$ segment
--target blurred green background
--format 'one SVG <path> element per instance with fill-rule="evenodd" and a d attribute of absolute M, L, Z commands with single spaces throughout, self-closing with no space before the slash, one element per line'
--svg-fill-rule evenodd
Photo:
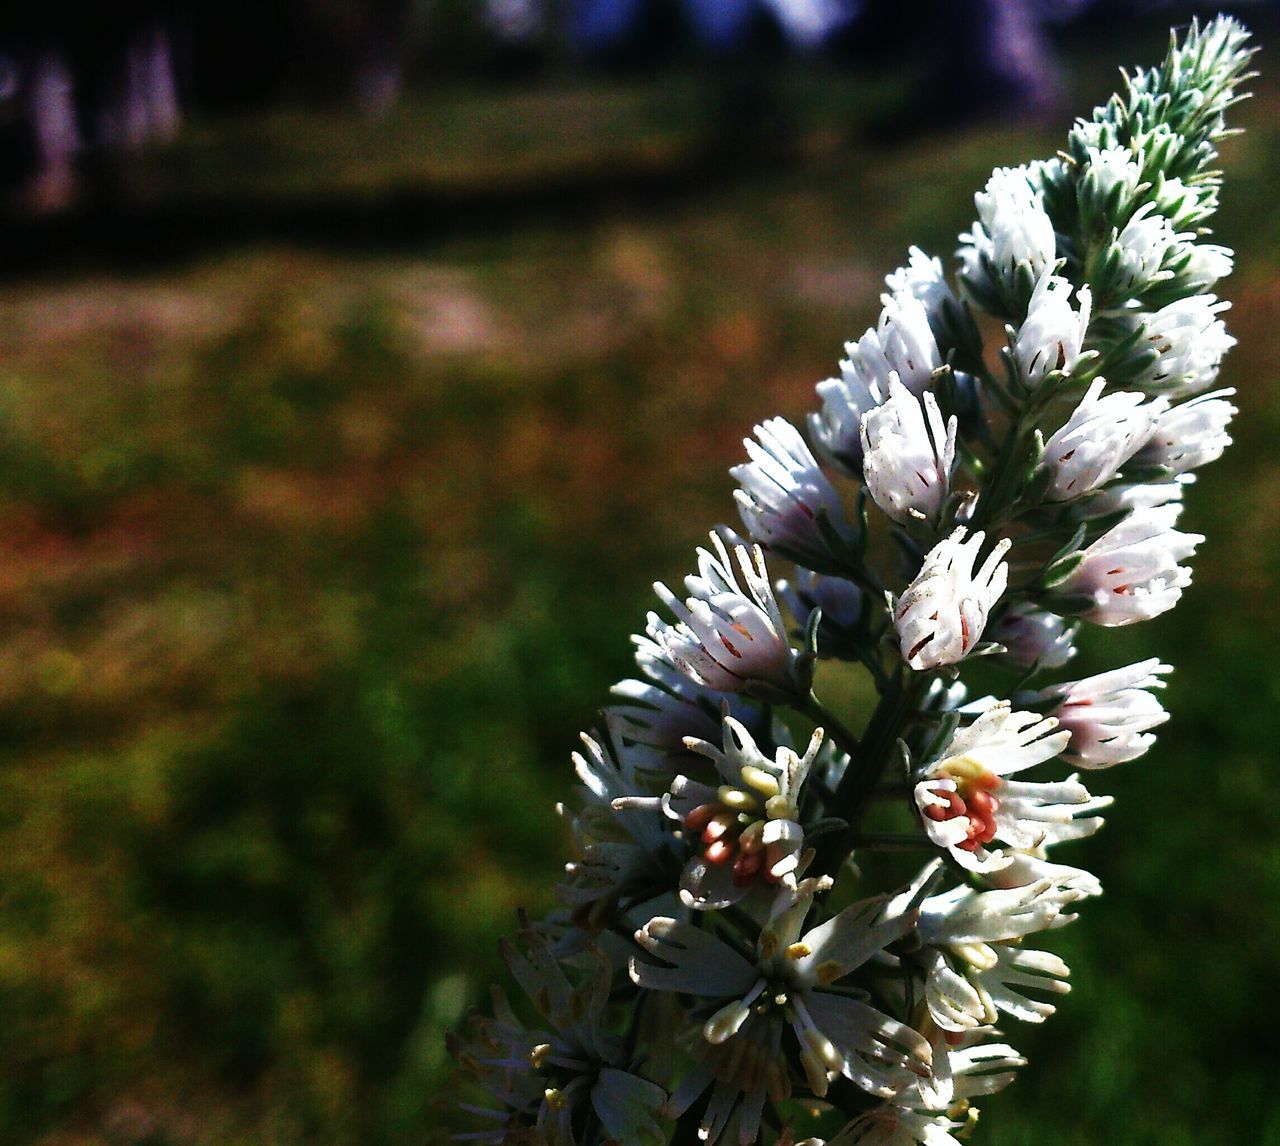
<path fill-rule="evenodd" d="M 5 243 L 23 257 L 0 286 L 0 1142 L 47 1144 L 435 1142 L 455 1120 L 442 1035 L 500 974 L 495 945 L 520 904 L 542 911 L 568 846 L 552 805 L 569 793 L 569 752 L 631 660 L 627 635 L 642 626 L 653 579 L 678 580 L 711 523 L 734 519 L 728 474 L 755 420 L 805 414 L 842 347 L 874 319 L 882 278 L 913 243 L 947 256 L 991 167 L 1054 153 L 1070 118 L 1042 127 L 996 122 L 911 141 L 872 142 L 865 126 L 905 100 L 910 74 L 815 67 L 793 60 L 751 80 L 762 110 L 749 137 L 725 136 L 726 79 L 690 67 L 608 78 L 573 72 L 517 87 L 455 86 L 408 99 L 380 121 L 298 108 L 192 122 L 179 140 L 116 173 L 135 214 L 10 223 Z M 1275 770 L 1280 519 L 1280 337 L 1280 54 L 1263 53 L 1255 98 L 1238 110 L 1217 237 L 1240 250 L 1228 324 L 1239 341 L 1222 379 L 1239 389 L 1235 447 L 1192 490 L 1186 525 L 1209 535 L 1181 608 L 1149 626 L 1087 638 L 1079 675 L 1154 654 L 1179 666 L 1165 699 L 1174 716 L 1149 758 L 1095 777 L 1118 800 L 1106 831 L 1068 857 L 1099 872 L 1109 894 L 1053 942 L 1073 966 L 1075 991 L 1044 1030 L 1009 1024 L 1032 1063 L 1012 1090 L 989 1103 L 977 1141 L 999 1146 L 1280 1144 L 1277 1035 L 1267 1004 L 1280 952 Z M 1167 32 L 1149 20 L 1121 41 L 1067 43 L 1068 109 L 1079 115 L 1113 90 L 1116 65 L 1157 61 Z"/>

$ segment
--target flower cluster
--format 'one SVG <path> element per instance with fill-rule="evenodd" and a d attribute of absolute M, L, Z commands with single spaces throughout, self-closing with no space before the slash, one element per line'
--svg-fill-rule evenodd
<path fill-rule="evenodd" d="M 976 1121 L 975 1101 L 1006 1087 L 1024 1061 L 995 1024 L 1045 1021 L 1068 988 L 1069 968 L 1040 941 L 1102 890 L 1095 876 L 1058 858 L 1057 845 L 1097 833 L 1110 797 L 1092 792 L 1080 776 L 1141 758 L 1168 716 L 1156 695 L 1171 668 L 1154 658 L 1075 679 L 1058 680 L 1088 628 L 1130 625 L 1172 609 L 1192 579 L 1188 563 L 1202 537 L 1177 528 L 1185 490 L 1228 443 L 1232 390 L 1212 388 L 1231 341 L 1212 290 L 1233 265 L 1230 251 L 1202 240 L 1219 193 L 1215 145 L 1250 55 L 1241 26 L 1222 17 L 1176 42 L 1162 67 L 1128 76 L 1125 91 L 1076 125 L 1059 158 L 996 171 L 976 198 L 977 220 L 961 238 L 956 282 L 920 250 L 887 278 L 878 322 L 847 346 L 839 376 L 820 383 L 808 435 L 781 417 L 760 423 L 732 474 L 745 537 L 718 526 L 679 594 L 661 584 L 634 665 L 574 760 L 581 787 L 565 815 L 577 850 L 559 889 L 562 909 L 522 930 L 503 955 L 537 1016 L 528 1020 L 502 995 L 449 1048 L 490 1100 L 467 1108 L 488 1120 L 469 1140 L 535 1146 L 639 1146 L 697 1139 L 729 1146 L 954 1146 Z M 865 712 L 838 710 L 814 691 L 839 672 L 866 672 L 879 700 Z M 1005 697 L 966 698 L 966 671 L 978 656 L 1008 675 Z M 977 311 L 1004 323 L 1004 343 L 984 347 Z M 869 886 L 863 873 L 901 863 L 889 886 Z M 876 865 L 851 861 L 884 850 Z"/>

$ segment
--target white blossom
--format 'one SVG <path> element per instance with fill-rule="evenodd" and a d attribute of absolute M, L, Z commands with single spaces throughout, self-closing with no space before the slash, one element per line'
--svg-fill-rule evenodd
<path fill-rule="evenodd" d="M 710 535 L 716 552 L 698 549 L 699 575 L 686 577 L 685 584 L 689 596 L 683 603 L 661 583 L 654 584 L 656 594 L 678 619 L 674 626 L 650 612 L 647 633 L 677 666 L 706 687 L 725 692 L 739 692 L 756 681 L 790 693 L 795 687 L 792 671 L 794 655 L 787 638 L 785 623 L 774 596 L 762 553 L 757 546 L 750 553 L 744 545 L 734 545 L 731 552 L 719 534 Z"/>
<path fill-rule="evenodd" d="M 1058 702 L 1051 711 L 1072 737 L 1064 755 L 1082 767 L 1099 768 L 1135 759 L 1145 753 L 1157 738 L 1149 731 L 1168 720 L 1168 714 L 1150 690 L 1165 687 L 1161 677 L 1172 670 L 1170 666 L 1150 659 L 1080 680 L 1052 686 L 1041 691 L 1040 698 Z"/>
<path fill-rule="evenodd" d="M 1083 559 L 1055 589 L 1060 595 L 1088 598 L 1090 603 L 1079 613 L 1087 620 L 1110 628 L 1156 617 L 1174 606 L 1191 580 L 1190 569 L 1178 563 L 1190 557 L 1204 536 L 1180 532 L 1174 528 L 1179 506 L 1165 505 L 1152 509 L 1135 511 L 1083 551 Z"/>
<path fill-rule="evenodd" d="M 1230 275 L 1234 266 L 1234 253 L 1231 249 L 1221 245 L 1208 243 L 1194 243 L 1189 245 L 1187 262 L 1181 273 L 1181 278 L 1185 280 L 1189 287 L 1201 292 L 1209 290 L 1221 279 Z"/>
<path fill-rule="evenodd" d="M 876 327 L 868 329 L 858 341 L 845 344 L 847 358 L 841 362 L 841 377 L 819 383 L 816 390 L 823 403 L 822 412 L 810 415 L 810 430 L 813 441 L 837 467 L 850 476 L 861 476 L 862 461 L 861 423 L 864 416 L 888 397 L 890 380 L 895 379 L 915 395 L 924 393 L 943 361 L 929 322 L 929 314 L 921 300 L 908 294 L 882 295 L 883 309 Z"/>
<path fill-rule="evenodd" d="M 1075 654 L 1074 637 L 1077 627 L 1076 623 L 1025 602 L 1019 602 L 1003 611 L 996 622 L 987 631 L 988 638 L 1005 647 L 1004 659 L 1024 669 L 1061 667 Z"/>
<path fill-rule="evenodd" d="M 1064 981 L 1069 972 L 1063 960 L 1051 954 L 1022 947 L 1022 941 L 1032 934 L 1061 927 L 1077 918 L 1067 909 L 1086 896 L 1084 892 L 1069 884 L 1044 879 L 1009 889 L 979 890 L 960 886 L 922 901 L 919 935 L 926 948 L 926 999 L 932 1020 L 946 1031 L 967 1032 L 995 1023 L 1001 1010 L 1025 1021 L 1040 1022 L 1054 1011 L 1052 1004 L 1025 995 L 1028 986 L 1052 994 L 1066 993 L 1070 986 Z"/>
<path fill-rule="evenodd" d="M 976 573 L 973 568 L 986 535 L 978 531 L 965 541 L 965 530 L 960 527 L 926 554 L 921 570 L 896 603 L 894 620 L 903 659 L 914 669 L 923 670 L 956 663 L 965 657 L 982 637 L 990 611 L 1007 586 L 1008 566 L 1002 559 L 1011 544 L 1006 538 L 999 541 Z"/>
<path fill-rule="evenodd" d="M 1232 441 L 1226 428 L 1238 410 L 1228 399 L 1235 394 L 1234 389 L 1224 389 L 1205 394 L 1167 410 L 1158 419 L 1151 439 L 1135 458 L 1140 464 L 1163 466 L 1174 474 L 1182 474 L 1216 460 Z"/>
<path fill-rule="evenodd" d="M 783 744 L 771 758 L 762 753 L 746 727 L 727 715 L 723 724 L 722 749 L 707 741 L 689 739 L 688 748 L 713 762 L 722 782 L 714 787 L 684 775 L 677 776 L 663 807 L 680 823 L 689 841 L 699 841 L 680 878 L 680 894 L 686 905 L 700 910 L 720 909 L 743 898 L 753 887 L 788 882 L 794 886 L 803 862 L 804 829 L 801 823 L 800 801 L 802 789 L 823 742 L 823 729 L 816 729 L 803 756 Z"/>
<path fill-rule="evenodd" d="M 949 491 L 950 477 L 955 461 L 957 418 L 951 417 L 945 426 L 934 394 L 926 392 L 919 400 L 896 380 L 890 380 L 888 401 L 868 413 L 862 422 L 863 474 L 868 492 L 879 507 L 892 519 L 903 524 L 916 520 L 935 522 Z"/>
<path fill-rule="evenodd" d="M 1080 193 L 1082 200 L 1086 196 L 1100 207 L 1104 206 L 1108 198 L 1114 194 L 1118 211 L 1124 212 L 1144 182 L 1143 175 L 1144 156 L 1125 146 L 1098 147 L 1090 144 L 1087 148 L 1087 161 L 1083 166 L 1080 181 Z"/>
<path fill-rule="evenodd" d="M 823 518 L 834 535 L 849 540 L 853 532 L 845 518 L 839 495 L 823 473 L 798 431 L 785 419 L 778 416 L 754 427 L 758 441 L 746 438 L 744 443 L 751 461 L 731 467 L 730 473 L 742 486 L 734 494 L 743 522 L 754 541 L 803 561 L 828 561 L 830 548 L 818 522 Z"/>
<path fill-rule="evenodd" d="M 959 252 L 963 265 L 963 276 L 974 281 L 985 277 L 982 262 L 985 257 L 1002 278 L 1010 275 L 1017 266 L 1025 263 L 1035 280 L 1057 260 L 1056 239 L 1052 222 L 1043 207 L 1043 194 L 1032 185 L 1027 167 L 996 168 L 983 190 L 974 196 L 979 218 L 969 233 L 960 235 L 963 245 Z"/>
<path fill-rule="evenodd" d="M 929 316 L 937 315 L 952 307 L 958 307 L 959 303 L 949 283 L 940 258 L 930 257 L 917 247 L 909 248 L 907 265 L 889 274 L 885 280 L 891 296 L 918 299 Z"/>
<path fill-rule="evenodd" d="M 1108 252 L 1116 264 L 1115 282 L 1119 291 L 1126 295 L 1140 293 L 1151 286 L 1172 276 L 1172 272 L 1164 266 L 1167 257 L 1175 246 L 1195 237 L 1189 233 L 1176 232 L 1168 218 L 1156 212 L 1154 203 L 1147 203 L 1138 209 L 1113 239 Z"/>
<path fill-rule="evenodd" d="M 668 917 L 655 917 L 636 933 L 636 942 L 661 963 L 630 959 L 631 978 L 644 989 L 691 994 L 718 1005 L 702 1026 L 704 1041 L 717 1046 L 730 1042 L 751 1024 L 789 1025 L 795 1034 L 809 1087 L 818 1098 L 824 1096 L 832 1076 L 843 1075 L 872 1094 L 889 1095 L 900 1090 L 912 1074 L 926 1074 L 932 1052 L 918 1032 L 835 986 L 839 982 L 909 932 L 917 920 L 915 911 L 892 911 L 884 898 L 861 900 L 801 934 L 815 893 L 830 887 L 830 879 L 805 879 L 795 888 L 780 887 L 750 959 L 705 929 Z"/>
<path fill-rule="evenodd" d="M 1127 483 L 1115 482 L 1089 496 L 1080 503 L 1077 511 L 1084 520 L 1095 520 L 1117 514 L 1141 512 L 1166 506 L 1175 522 L 1183 507 L 1182 498 L 1187 485 L 1194 482 L 1194 475 L 1179 475 L 1168 481 Z"/>
<path fill-rule="evenodd" d="M 499 1103 L 496 1110 L 469 1108 L 496 1123 L 490 1129 L 465 1135 L 468 1140 L 499 1146 L 524 1130 L 530 1141 L 546 1142 L 550 1146 L 578 1146 L 580 1140 L 574 1129 L 575 1113 L 586 1107 L 593 1111 L 606 1136 L 636 1146 L 660 1146 L 668 1140 L 661 1114 L 666 1095 L 662 1088 L 632 1072 L 626 1041 L 607 1030 L 604 1013 L 610 999 L 611 964 L 599 951 L 588 949 L 588 972 L 576 983 L 570 980 L 553 955 L 546 937 L 528 926 L 520 932 L 521 948 L 504 940 L 500 950 L 511 974 L 537 1010 L 543 1026 L 527 1027 L 519 1020 L 503 992 L 494 990 L 494 1016 L 472 1015 L 470 1037 L 447 1036 L 447 1047 L 458 1063 Z"/>
<path fill-rule="evenodd" d="M 1067 422 L 1052 435 L 1046 444 L 1043 464 L 1051 476 L 1045 496 L 1048 501 L 1065 501 L 1077 498 L 1107 483 L 1119 470 L 1152 436 L 1158 419 L 1169 407 L 1163 396 L 1148 401 L 1143 393 L 1121 391 L 1102 396 L 1106 381 L 1098 378 L 1092 384 Z"/>
<path fill-rule="evenodd" d="M 1100 819 L 1079 819 L 1080 814 L 1097 810 L 1111 802 L 1106 798 L 1093 798 L 1074 776 L 1060 782 L 1031 782 L 1011 780 L 1007 777 L 1060 755 L 1069 741 L 1069 732 L 1058 728 L 1057 719 L 1012 710 L 1008 701 L 991 704 L 969 727 L 958 730 L 940 758 L 924 766 L 912 791 L 926 831 L 932 841 L 945 849 L 966 869 L 979 872 L 994 871 L 1012 862 L 1006 850 L 1023 851 L 1067 838 L 1090 834 L 1102 824 Z"/>
<path fill-rule="evenodd" d="M 1223 356 L 1236 342 L 1218 316 L 1231 305 L 1225 301 L 1218 301 L 1213 295 L 1194 295 L 1171 303 L 1142 319 L 1143 338 L 1156 353 L 1156 358 L 1146 371 L 1140 384 L 1147 388 L 1167 391 L 1175 390 L 1184 395 L 1196 394 L 1209 388 L 1216 379 Z"/>
<path fill-rule="evenodd" d="M 1080 362 L 1091 315 L 1092 297 L 1088 286 L 1082 286 L 1076 292 L 1076 308 L 1071 305 L 1072 286 L 1067 280 L 1054 274 L 1051 267 L 1040 276 L 1031 295 L 1027 316 L 1013 338 L 1012 352 L 1023 380 L 1032 389 L 1038 387 L 1051 372 L 1071 373 Z"/>

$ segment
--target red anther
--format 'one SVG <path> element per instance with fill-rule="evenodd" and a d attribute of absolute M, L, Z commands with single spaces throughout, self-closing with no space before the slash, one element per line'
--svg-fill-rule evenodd
<path fill-rule="evenodd" d="M 742 655 L 726 637 L 721 634 L 720 638 L 722 642 L 731 655 L 740 659 Z"/>
<path fill-rule="evenodd" d="M 960 622 L 962 641 L 962 648 L 967 650 L 971 644 L 971 638 L 969 624 L 967 618 L 961 614 Z"/>
<path fill-rule="evenodd" d="M 928 817 L 936 821 L 947 820 L 965 814 L 966 806 L 964 801 L 957 792 L 949 789 L 940 789 L 936 788 L 931 791 L 934 796 L 946 801 L 946 806 L 935 804 L 929 806 L 925 813 Z"/>
<path fill-rule="evenodd" d="M 966 1036 L 964 1032 L 948 1031 L 943 1032 L 944 1040 L 948 1046 L 960 1046 L 964 1041 Z"/>
<path fill-rule="evenodd" d="M 981 845 L 982 841 L 975 838 L 967 838 L 953 845 L 959 849 L 972 852 L 977 850 Z"/>
<path fill-rule="evenodd" d="M 1001 786 L 1002 782 L 1001 778 L 997 775 L 989 771 L 984 771 L 978 776 L 968 782 L 968 787 L 989 791 L 993 791 L 997 789 Z"/>
<path fill-rule="evenodd" d="M 997 802 L 987 789 L 977 788 L 970 793 L 966 802 L 971 816 L 976 815 L 982 819 L 989 819 L 996 809 Z"/>
<path fill-rule="evenodd" d="M 996 831 L 996 824 L 993 814 L 971 814 L 969 838 L 973 839 L 979 843 L 985 843 L 994 838 Z"/>
<path fill-rule="evenodd" d="M 751 885 L 758 877 L 763 861 L 763 855 L 759 852 L 744 854 L 739 854 L 733 864 L 733 881 L 735 886 L 742 887 Z"/>
<path fill-rule="evenodd" d="M 684 819 L 684 827 L 691 832 L 701 832 L 713 817 L 725 810 L 723 806 L 717 803 L 707 803 L 696 807 L 687 814 Z"/>
<path fill-rule="evenodd" d="M 734 855 L 735 849 L 730 842 L 723 840 L 717 840 L 709 845 L 704 852 L 705 858 L 710 862 L 717 865 L 725 863 Z"/>

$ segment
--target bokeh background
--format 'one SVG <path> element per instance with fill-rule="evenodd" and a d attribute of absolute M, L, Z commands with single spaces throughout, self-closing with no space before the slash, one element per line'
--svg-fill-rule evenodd
<path fill-rule="evenodd" d="M 568 845 L 552 809 L 570 786 L 569 753 L 629 661 L 655 578 L 678 580 L 711 523 L 734 518 L 727 471 L 755 420 L 812 409 L 813 387 L 876 314 L 880 283 L 913 243 L 947 256 L 991 167 L 1053 154 L 1071 122 L 1114 89 L 1117 65 L 1156 63 L 1171 24 L 1204 7 L 1106 2 L 766 3 L 275 0 L 269 3 L 97 5 L 13 0 L 0 15 L 0 949 L 0 1142 L 54 1144 L 428 1143 L 457 1127 L 443 1034 L 500 974 L 495 945 L 520 905 L 543 911 Z M 1187 520 L 1209 536 L 1180 609 L 1139 629 L 1089 636 L 1080 674 L 1155 654 L 1179 666 L 1165 699 L 1174 716 L 1148 759 L 1096 777 L 1118 800 L 1106 831 L 1074 853 L 1110 890 L 1053 943 L 1075 968 L 1075 990 L 1048 1028 L 1010 1031 L 1032 1064 L 988 1109 L 977 1140 L 997 1146 L 1280 1144 L 1274 987 L 1280 943 L 1275 773 L 1280 515 L 1280 194 L 1280 54 L 1264 47 L 1254 99 L 1238 108 L 1217 237 L 1240 250 L 1229 321 L 1238 341 L 1223 378 L 1239 390 L 1235 446 L 1193 489 Z M 1239 5 L 1265 45 L 1277 35 L 1276 5 Z"/>

